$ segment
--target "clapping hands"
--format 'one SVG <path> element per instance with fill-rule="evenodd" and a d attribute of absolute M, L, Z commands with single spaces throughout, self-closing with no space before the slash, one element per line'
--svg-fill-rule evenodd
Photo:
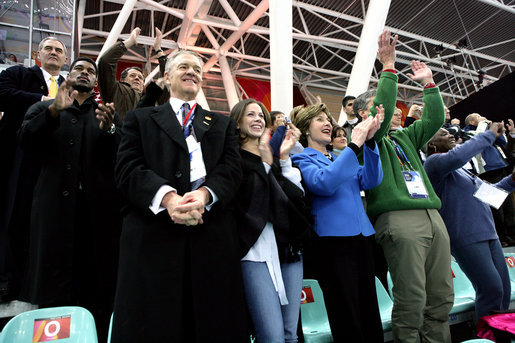
<path fill-rule="evenodd" d="M 285 136 L 280 148 L 280 157 L 282 160 L 286 160 L 289 158 L 289 154 L 292 149 L 295 145 L 295 143 L 299 140 L 301 133 L 299 129 L 295 127 L 292 123 L 287 123 L 288 128 L 285 134 Z"/>
<path fill-rule="evenodd" d="M 376 116 L 370 116 L 365 120 L 360 123 L 353 129 L 352 134 L 352 143 L 356 144 L 360 148 L 364 143 L 366 141 L 373 138 L 375 134 L 380 127 L 384 119 L 384 109 L 382 105 L 376 106 L 377 114 Z"/>
<path fill-rule="evenodd" d="M 53 103 L 49 106 L 49 110 L 51 114 L 51 116 L 55 118 L 59 116 L 61 111 L 65 109 L 70 107 L 73 103 L 75 99 L 78 94 L 78 90 L 73 90 L 69 81 L 63 81 L 59 87 L 56 97 Z"/>

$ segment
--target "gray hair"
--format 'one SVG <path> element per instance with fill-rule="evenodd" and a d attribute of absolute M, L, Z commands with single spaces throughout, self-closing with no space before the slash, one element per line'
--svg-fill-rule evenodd
<path fill-rule="evenodd" d="M 376 95 L 376 91 L 374 90 L 370 90 L 361 94 L 355 99 L 353 104 L 353 108 L 355 115 L 358 115 L 360 109 L 361 110 L 368 110 L 367 106 L 370 100 L 370 98 L 374 97 Z"/>
<path fill-rule="evenodd" d="M 65 44 L 59 39 L 55 37 L 51 36 L 44 38 L 40 43 L 39 42 L 38 51 L 41 51 L 43 48 L 44 44 L 46 41 L 51 40 L 59 42 L 63 47 L 63 49 L 66 56 L 67 54 L 67 49 Z"/>
<path fill-rule="evenodd" d="M 179 51 L 168 57 L 167 64 L 166 62 L 165 70 L 166 72 L 170 72 L 175 59 L 179 56 L 184 54 L 188 54 L 192 55 L 197 58 L 200 64 L 201 68 L 203 68 L 204 64 L 202 59 L 200 55 L 193 51 L 187 50 L 179 50 Z"/>

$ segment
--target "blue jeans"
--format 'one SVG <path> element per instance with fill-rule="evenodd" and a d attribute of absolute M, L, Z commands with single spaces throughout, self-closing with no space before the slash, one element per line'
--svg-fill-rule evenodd
<path fill-rule="evenodd" d="M 477 319 L 489 314 L 493 310 L 503 310 L 508 309 L 510 303 L 511 289 L 509 274 L 501 245 L 498 239 L 494 239 L 470 244 L 453 251 L 453 255 L 461 268 L 470 280 L 476 292 L 476 297 L 475 306 Z"/>
<path fill-rule="evenodd" d="M 289 304 L 281 306 L 277 292 L 274 286 L 265 262 L 261 262 L 241 261 L 245 294 L 248 308 L 253 322 L 257 340 L 258 343 L 269 343 L 298 342 L 297 327 L 299 315 L 303 275 L 303 266 L 302 261 L 291 263 L 281 263 L 281 270 L 285 288 Z"/>

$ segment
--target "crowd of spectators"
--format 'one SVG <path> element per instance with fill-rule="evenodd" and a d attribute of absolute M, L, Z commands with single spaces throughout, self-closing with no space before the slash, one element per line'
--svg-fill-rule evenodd
<path fill-rule="evenodd" d="M 13 65 L 17 65 L 19 64 L 17 56 L 14 54 L 10 53 L 5 56 L 1 56 L 0 59 L 0 63 L 4 64 Z"/>
<path fill-rule="evenodd" d="M 127 67 L 116 81 L 116 65 L 121 56 L 136 43 L 141 30 L 135 28 L 127 40 L 115 44 L 96 62 L 84 56 L 73 60 L 66 79 L 59 75 L 67 59 L 67 49 L 61 41 L 50 36 L 39 43 L 37 56 L 42 66 L 9 68 L 0 74 L 0 111 L 6 113 L 0 121 L 1 152 L 0 293 L 3 302 L 17 298 L 44 307 L 78 305 L 89 309 L 95 317 L 100 340 L 105 340 L 113 311 L 112 342 L 150 341 L 197 342 L 246 342 L 253 331 L 258 342 L 297 342 L 302 280 L 306 272 L 320 281 L 334 342 L 384 342 L 374 279 L 379 273 L 378 250 L 388 266 L 393 283 L 392 335 L 395 342 L 451 342 L 448 318 L 454 299 L 451 265 L 451 253 L 475 287 L 477 318 L 508 308 L 511 290 L 501 246 L 515 244 L 514 204 L 510 195 L 500 200 L 477 195 L 482 187 L 505 194 L 515 190 L 513 167 L 514 122 L 493 123 L 475 112 L 466 118 L 464 127 L 450 117 L 428 65 L 412 60 L 410 78 L 421 85 L 423 105 L 413 104 L 403 126 L 401 110 L 396 107 L 398 78 L 395 68 L 397 38 L 385 30 L 378 38 L 378 59 L 383 68 L 376 88 L 342 99 L 346 121 L 339 127 L 324 103 L 296 107 L 288 114 L 269 110 L 254 98 L 238 102 L 227 117 L 204 109 L 195 101 L 203 82 L 203 60 L 194 52 L 181 50 L 167 57 L 161 49 L 162 33 L 156 28 L 154 51 L 159 60 L 161 77 L 145 88 L 143 71 L 136 67 Z M 98 82 L 102 103 L 98 105 L 92 88 Z"/>

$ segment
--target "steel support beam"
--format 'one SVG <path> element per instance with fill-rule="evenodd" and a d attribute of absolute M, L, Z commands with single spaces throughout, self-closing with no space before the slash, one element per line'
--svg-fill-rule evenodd
<path fill-rule="evenodd" d="M 201 88 L 198 94 L 197 95 L 196 100 L 197 102 L 203 109 L 210 110 L 210 108 L 202 88 Z"/>
<path fill-rule="evenodd" d="M 84 17 L 86 4 L 86 0 L 80 0 L 78 7 L 77 16 L 77 45 L 77 49 L 75 50 L 79 51 L 80 50 L 82 35 L 84 21 Z M 74 58 L 74 56 L 71 57 Z"/>
<path fill-rule="evenodd" d="M 237 31 L 233 32 L 220 48 L 221 51 L 229 51 L 233 45 L 248 30 L 266 11 L 269 7 L 269 0 L 262 0 L 260 3 L 242 23 L 239 27 Z M 208 72 L 215 64 L 219 56 L 215 55 L 208 60 L 204 66 L 204 72 Z"/>
<path fill-rule="evenodd" d="M 177 41 L 180 47 L 185 44 L 191 32 L 193 18 L 197 10 L 198 4 L 198 0 L 188 0 L 183 20 Z"/>
<path fill-rule="evenodd" d="M 292 4 L 291 0 L 271 0 L 269 12 L 270 30 L 270 58 L 271 98 L 271 109 L 279 111 L 283 113 L 288 114 L 293 107 L 293 83 L 292 28 Z"/>
<path fill-rule="evenodd" d="M 515 14 L 515 6 L 513 5 L 506 5 L 503 3 L 499 1 L 493 0 L 475 0 L 495 7 L 496 7 L 513 14 Z"/>
<path fill-rule="evenodd" d="M 124 5 L 105 42 L 97 58 L 97 62 L 100 59 L 104 52 L 108 49 L 113 45 L 114 45 L 121 33 L 123 28 L 132 12 L 137 1 L 138 0 L 127 0 Z"/>
<path fill-rule="evenodd" d="M 383 30 L 390 4 L 390 0 L 370 0 L 366 17 L 364 23 L 351 74 L 346 92 L 346 95 L 352 95 L 357 97 L 368 89 L 372 72 L 376 58 L 377 44 L 377 38 Z M 343 125 L 347 119 L 345 112 L 342 107 L 339 118 L 339 124 Z"/>
<path fill-rule="evenodd" d="M 231 110 L 235 104 L 239 101 L 238 95 L 235 84 L 229 64 L 228 64 L 226 56 L 220 55 L 218 59 L 220 65 L 222 77 L 223 82 L 228 103 Z"/>

